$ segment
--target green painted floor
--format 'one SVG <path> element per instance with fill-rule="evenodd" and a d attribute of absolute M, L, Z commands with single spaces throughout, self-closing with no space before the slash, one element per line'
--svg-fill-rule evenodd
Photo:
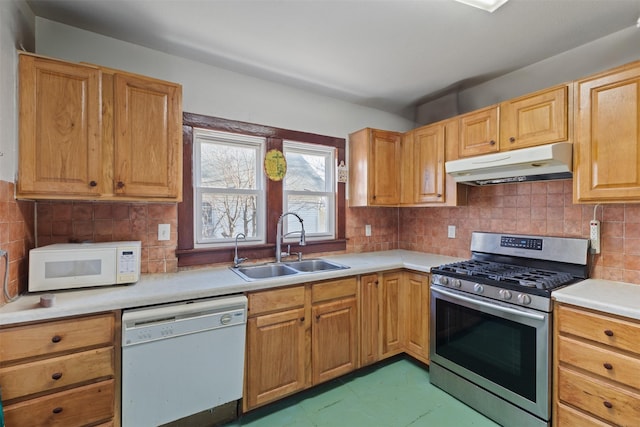
<path fill-rule="evenodd" d="M 265 427 L 404 427 L 408 426 L 415 427 L 494 427 L 498 425 L 459 401 L 429 383 L 429 374 L 423 365 L 407 357 L 398 357 L 318 386 L 290 397 L 250 412 L 224 427 L 248 426 Z"/>

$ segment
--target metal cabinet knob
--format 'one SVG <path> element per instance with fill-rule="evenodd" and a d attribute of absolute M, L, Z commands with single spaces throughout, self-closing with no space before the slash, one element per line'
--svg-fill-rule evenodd
<path fill-rule="evenodd" d="M 91 187 L 95 187 L 97 186 L 97 182 L 92 180 L 92 181 L 89 182 L 89 186 Z"/>
<path fill-rule="evenodd" d="M 516 138 L 512 136 L 512 137 L 509 138 L 509 140 L 512 144 L 513 143 L 516 141 Z"/>
<path fill-rule="evenodd" d="M 57 372 L 53 374 L 52 374 L 51 378 L 54 380 L 58 380 L 62 378 L 63 374 L 61 372 Z"/>
<path fill-rule="evenodd" d="M 610 409 L 614 406 L 613 405 L 612 403 L 608 401 L 604 401 L 603 404 L 606 408 Z"/>
<path fill-rule="evenodd" d="M 62 337 L 58 335 L 54 335 L 56 336 L 53 336 L 51 340 L 53 343 L 57 343 L 61 341 L 62 339 Z"/>
<path fill-rule="evenodd" d="M 124 182 L 120 181 L 118 181 L 117 186 L 118 189 L 121 189 L 125 187 L 125 186 Z"/>
<path fill-rule="evenodd" d="M 604 363 L 603 365 L 605 369 L 609 370 L 613 369 L 613 366 L 609 363 Z"/>
<path fill-rule="evenodd" d="M 489 144 L 493 146 L 494 145 L 496 144 L 495 140 L 491 140 L 490 142 L 489 140 Z"/>
<path fill-rule="evenodd" d="M 605 329 L 604 334 L 610 337 L 614 336 L 614 332 L 611 330 L 606 330 Z"/>

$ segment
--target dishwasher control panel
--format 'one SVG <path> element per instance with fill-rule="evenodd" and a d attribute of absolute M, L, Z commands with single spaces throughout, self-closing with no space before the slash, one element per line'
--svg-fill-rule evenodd
<path fill-rule="evenodd" d="M 124 311 L 122 319 L 122 346 L 128 346 L 217 329 L 246 324 L 246 297 L 241 296 L 231 298 L 202 300 Z"/>

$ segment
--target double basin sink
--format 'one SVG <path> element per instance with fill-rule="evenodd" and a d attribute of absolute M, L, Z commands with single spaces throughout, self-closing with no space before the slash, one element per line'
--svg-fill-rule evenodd
<path fill-rule="evenodd" d="M 231 267 L 231 270 L 247 281 L 272 278 L 300 274 L 304 274 L 318 272 L 324 272 L 333 270 L 348 269 L 349 267 L 344 265 L 321 259 L 309 259 L 305 260 L 288 262 L 274 263 L 236 267 Z"/>

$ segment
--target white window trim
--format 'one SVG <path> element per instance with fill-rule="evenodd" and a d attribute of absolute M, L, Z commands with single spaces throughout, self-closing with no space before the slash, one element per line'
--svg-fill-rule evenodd
<path fill-rule="evenodd" d="M 199 215 L 202 211 L 202 195 L 208 193 L 223 194 L 227 193 L 234 194 L 256 194 L 258 206 L 257 221 L 258 235 L 237 241 L 239 246 L 266 243 L 266 202 L 265 179 L 261 169 L 264 162 L 266 138 L 199 128 L 193 128 L 193 166 L 194 216 L 193 220 L 194 228 L 194 248 L 212 248 L 229 247 L 235 245 L 235 237 L 224 239 L 211 239 L 203 243 L 200 238 L 202 231 L 202 222 Z M 256 168 L 256 190 L 216 188 L 207 188 L 199 187 L 201 173 L 200 143 L 208 141 L 218 143 L 234 145 L 235 144 L 247 146 L 257 149 Z"/>
<path fill-rule="evenodd" d="M 337 181 L 336 177 L 337 171 L 336 148 L 334 147 L 302 142 L 287 140 L 283 140 L 283 150 L 286 158 L 286 150 L 296 151 L 297 153 L 328 157 L 325 169 L 325 179 L 326 187 L 332 191 L 310 191 L 286 190 L 284 183 L 282 191 L 283 195 L 283 210 L 287 209 L 288 204 L 287 195 L 294 195 L 319 196 L 327 196 L 328 203 L 327 212 L 331 212 L 327 226 L 330 232 L 324 233 L 311 233 L 306 231 L 306 239 L 310 241 L 330 240 L 335 239 L 337 232 L 337 220 L 336 222 L 337 210 L 336 202 L 337 196 Z M 285 242 L 295 242 L 300 238 L 296 233 L 291 236 L 284 239 Z M 283 235 L 288 233 L 286 220 L 283 226 Z"/>

